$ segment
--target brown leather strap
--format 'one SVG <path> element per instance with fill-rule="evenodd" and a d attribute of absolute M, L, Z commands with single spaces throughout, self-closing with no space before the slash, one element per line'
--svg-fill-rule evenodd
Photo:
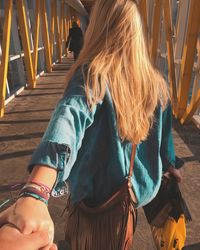
<path fill-rule="evenodd" d="M 137 145 L 135 144 L 132 145 L 132 150 L 130 164 L 129 173 L 128 177 L 129 179 L 132 175 L 134 166 L 134 162 L 136 151 L 136 149 Z"/>

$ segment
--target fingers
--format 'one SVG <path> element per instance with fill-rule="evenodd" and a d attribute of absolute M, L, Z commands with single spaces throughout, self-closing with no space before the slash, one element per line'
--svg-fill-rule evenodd
<path fill-rule="evenodd" d="M 1 227 L 6 224 L 11 224 L 16 226 L 19 230 L 25 234 L 29 234 L 33 231 L 28 229 L 27 231 L 23 230 L 28 227 L 25 226 L 24 220 L 23 222 L 16 214 L 16 203 L 1 213 L 0 214 L 0 227 Z M 29 226 L 32 227 L 32 225 Z"/>
<path fill-rule="evenodd" d="M 4 224 L 0 229 L 0 231 L 1 237 L 7 240 L 10 236 L 12 238 L 16 237 L 17 239 L 18 235 L 20 235 L 21 234 L 17 228 L 13 225 L 9 224 Z"/>
<path fill-rule="evenodd" d="M 49 227 L 48 231 L 49 235 L 50 243 L 52 244 L 54 240 L 54 227 Z"/>
<path fill-rule="evenodd" d="M 20 231 L 22 233 L 27 235 L 37 231 L 48 231 L 50 235 L 51 233 L 52 239 L 52 244 L 53 240 L 54 230 L 54 226 L 47 207 L 46 206 L 43 202 L 27 197 L 28 198 L 22 198 L 18 199 L 14 208 L 9 212 L 9 216 L 8 221 L 9 222 L 15 225 Z"/>
<path fill-rule="evenodd" d="M 58 250 L 58 246 L 57 248 L 56 244 L 53 243 L 52 245 L 48 245 L 44 247 L 40 248 L 40 250 Z"/>
<path fill-rule="evenodd" d="M 6 225 L 7 219 L 6 211 L 2 211 L 4 212 L 0 213 L 0 227 L 2 227 L 5 223 Z"/>
<path fill-rule="evenodd" d="M 29 249 L 36 250 L 40 249 L 45 250 L 57 250 L 57 248 L 55 244 L 50 243 L 50 240 L 48 231 L 39 231 L 26 235 L 23 234 L 13 225 L 8 224 L 1 227 L 0 232 L 0 241 L 2 244 L 1 239 L 3 239 L 6 243 L 6 244 L 10 246 L 8 249 L 17 250 L 25 250 Z"/>
<path fill-rule="evenodd" d="M 175 169 L 175 168 L 170 166 L 168 169 L 168 171 L 171 175 L 175 177 L 178 182 L 181 182 L 182 181 L 182 177 L 181 172 L 179 169 Z"/>
<path fill-rule="evenodd" d="M 53 244 L 49 250 L 58 250 L 58 248 L 56 244 Z"/>
<path fill-rule="evenodd" d="M 37 224 L 36 221 L 31 218 L 27 219 L 17 214 L 16 215 L 14 211 L 13 213 L 9 215 L 8 222 L 16 226 L 21 233 L 25 235 L 28 235 L 34 232 L 38 231 L 42 231 L 37 228 Z"/>
<path fill-rule="evenodd" d="M 25 237 L 27 241 L 28 243 L 28 241 L 33 243 L 34 244 L 34 248 L 37 249 L 44 247 L 49 244 L 49 237 L 48 232 L 36 232 L 29 235 L 26 235 Z"/>
<path fill-rule="evenodd" d="M 13 204 L 12 206 L 8 208 L 2 212 L 0 214 L 0 227 L 1 227 L 5 224 L 9 223 L 9 215 L 12 213 L 14 206 Z"/>

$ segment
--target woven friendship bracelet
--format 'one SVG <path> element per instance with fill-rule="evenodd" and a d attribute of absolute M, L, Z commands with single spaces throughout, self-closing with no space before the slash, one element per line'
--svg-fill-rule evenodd
<path fill-rule="evenodd" d="M 39 200 L 43 202 L 47 205 L 48 205 L 48 200 L 47 200 L 40 196 L 34 193 L 28 192 L 24 192 L 20 194 L 19 197 L 19 198 L 24 197 L 31 197 L 37 199 L 35 200 Z"/>
<path fill-rule="evenodd" d="M 25 192 L 32 193 L 33 193 L 39 196 L 48 201 L 50 197 L 50 193 L 42 192 L 38 189 L 34 187 L 30 186 L 26 186 L 28 187 L 24 187 L 21 191 L 19 195 L 23 194 L 21 193 L 27 193 Z"/>
<path fill-rule="evenodd" d="M 28 183 L 24 186 L 19 194 L 19 198 L 24 197 L 32 197 L 43 202 L 47 205 L 50 197 L 50 193 L 51 191 L 49 187 L 39 182 L 32 180 L 32 181 Z"/>
<path fill-rule="evenodd" d="M 27 184 L 27 185 L 31 184 L 36 185 L 42 189 L 43 190 L 50 193 L 51 191 L 51 189 L 46 185 L 36 181 L 33 180 L 28 183 Z"/>
<path fill-rule="evenodd" d="M 32 183 L 29 183 L 25 185 L 22 189 L 22 191 L 29 189 L 36 190 L 42 194 L 48 197 L 49 198 L 50 197 L 50 193 L 49 190 L 47 190 L 42 187 Z"/>

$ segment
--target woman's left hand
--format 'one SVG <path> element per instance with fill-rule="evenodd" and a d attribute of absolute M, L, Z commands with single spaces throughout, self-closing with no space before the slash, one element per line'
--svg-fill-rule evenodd
<path fill-rule="evenodd" d="M 175 167 L 170 166 L 167 171 L 168 173 L 176 178 L 177 182 L 181 182 L 183 178 L 181 174 L 181 170 L 179 169 L 173 168 Z"/>

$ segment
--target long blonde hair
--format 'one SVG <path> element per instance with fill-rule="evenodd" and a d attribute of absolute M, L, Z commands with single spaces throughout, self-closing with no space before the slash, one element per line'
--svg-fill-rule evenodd
<path fill-rule="evenodd" d="M 112 97 L 116 113 L 119 135 L 123 141 L 125 139 L 135 143 L 139 143 L 146 138 L 153 122 L 155 108 L 160 102 L 163 107 L 166 105 L 168 97 L 168 90 L 165 81 L 161 75 L 152 65 L 150 61 L 144 35 L 140 15 L 136 3 L 131 0 L 96 0 L 91 16 L 89 25 L 86 32 L 84 40 L 84 46 L 77 60 L 68 73 L 67 78 L 67 82 L 69 82 L 77 68 L 85 64 L 89 65 L 85 80 L 85 86 L 88 102 L 92 107 L 102 100 L 105 94 L 106 86 L 108 87 Z"/>

